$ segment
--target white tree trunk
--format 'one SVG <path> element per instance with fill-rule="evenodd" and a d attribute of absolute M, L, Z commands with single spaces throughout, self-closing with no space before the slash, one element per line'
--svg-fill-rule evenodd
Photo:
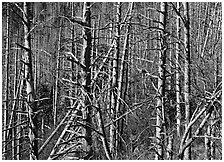
<path fill-rule="evenodd" d="M 120 49 L 120 27 L 119 23 L 120 21 L 120 17 L 121 9 L 120 2 L 118 2 L 115 4 L 116 8 L 116 16 L 115 35 L 115 41 L 116 41 L 115 45 L 115 49 L 113 57 L 112 66 L 113 67 L 112 74 L 112 84 L 111 103 L 111 115 L 111 120 L 117 119 L 119 111 L 117 108 L 118 100 L 118 95 L 117 97 L 118 91 L 118 65 Z M 118 122 L 114 122 L 110 127 L 110 151 L 113 157 L 115 157 L 117 154 L 117 147 L 116 149 L 117 141 L 117 137 Z"/>
<path fill-rule="evenodd" d="M 179 64 L 180 46 L 180 42 L 179 40 L 176 44 L 176 62 L 175 66 L 177 67 L 175 67 L 176 73 L 176 115 L 177 113 L 176 117 L 177 131 L 177 135 L 179 138 L 181 134 L 180 130 L 181 124 L 181 118 L 180 101 L 180 71 L 179 73 L 180 69 Z M 180 20 L 179 15 L 176 20 L 176 26 L 177 34 L 177 38 L 180 39 Z M 177 10 L 180 11 L 179 9 L 180 7 L 180 2 L 177 2 Z"/>
<path fill-rule="evenodd" d="M 92 46 L 91 48 L 92 43 L 91 26 L 91 15 L 90 6 L 91 8 L 90 2 L 84 2 L 83 11 L 83 22 L 86 26 L 83 26 L 83 49 L 81 58 L 81 62 L 84 66 L 85 64 L 85 69 L 82 69 L 82 86 L 87 94 L 83 94 L 84 105 L 83 106 L 83 116 L 84 124 L 89 126 L 85 128 L 83 132 L 83 136 L 85 136 L 84 149 L 87 153 L 86 157 L 83 158 L 88 159 L 93 155 L 93 151 L 92 144 L 93 143 L 92 138 L 92 128 L 91 130 L 92 122 L 92 105 L 91 107 L 92 101 L 92 95 L 91 76 L 91 56 Z"/>
<path fill-rule="evenodd" d="M 37 131 L 37 118 L 36 118 L 34 113 L 35 113 L 37 109 L 36 104 L 34 101 L 35 99 L 34 85 L 34 81 L 32 69 L 32 60 L 31 41 L 31 34 L 30 36 L 31 22 L 32 19 L 31 14 L 31 3 L 27 2 L 24 2 L 24 15 L 23 17 L 26 23 L 25 25 L 24 23 L 24 46 L 27 50 L 26 49 L 24 53 L 25 71 L 26 88 L 27 98 L 27 106 L 29 121 L 30 121 L 29 126 L 29 137 L 31 149 L 30 152 L 30 160 L 37 160 L 38 158 L 38 150 Z"/>
<path fill-rule="evenodd" d="M 187 128 L 190 121 L 191 116 L 190 101 L 190 31 L 189 8 L 189 3 L 187 2 L 183 2 L 185 20 L 184 25 L 184 37 L 185 55 L 185 63 L 184 70 L 185 68 L 184 77 L 184 91 L 185 109 L 185 128 Z M 184 159 L 186 160 L 190 160 L 191 158 L 191 148 L 190 146 L 185 150 Z M 190 139 L 191 137 L 191 129 L 186 139 L 186 141 Z"/>
<path fill-rule="evenodd" d="M 158 82 L 158 97 L 156 110 L 157 114 L 156 121 L 156 134 L 157 148 L 157 152 L 155 156 L 155 160 L 159 160 L 164 159 L 164 152 L 163 148 L 165 128 L 165 109 L 164 104 L 165 90 L 165 86 L 166 76 L 165 78 L 166 72 L 166 53 L 167 49 L 165 32 L 166 28 L 167 10 L 167 3 L 165 2 L 161 2 L 160 8 L 161 7 L 160 19 L 159 28 L 160 28 L 164 31 L 159 31 L 159 39 L 160 37 L 159 45 L 160 49 L 159 54 L 159 64 L 158 71 L 159 75 Z"/>

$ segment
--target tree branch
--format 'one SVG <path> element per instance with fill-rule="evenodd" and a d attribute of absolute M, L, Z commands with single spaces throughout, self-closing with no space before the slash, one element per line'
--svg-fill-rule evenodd
<path fill-rule="evenodd" d="M 181 19 L 185 26 L 186 23 L 186 20 L 185 19 L 178 10 L 175 5 L 171 2 L 169 3 L 173 6 L 172 7 L 176 13 Z M 177 3 L 179 3 L 178 1 Z"/>
<path fill-rule="evenodd" d="M 75 63 L 81 67 L 81 68 L 85 70 L 86 68 L 87 67 L 78 61 L 74 59 L 68 57 L 67 60 Z"/>
<path fill-rule="evenodd" d="M 20 43 L 16 43 L 16 46 L 17 44 L 20 48 L 24 49 L 29 52 L 32 51 L 30 49 L 24 46 L 19 44 Z"/>

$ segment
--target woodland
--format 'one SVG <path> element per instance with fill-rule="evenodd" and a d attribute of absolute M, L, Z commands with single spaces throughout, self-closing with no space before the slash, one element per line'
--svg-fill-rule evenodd
<path fill-rule="evenodd" d="M 109 160 L 222 160 L 222 32 L 222 2 L 2 2 L 2 120 L 2 160 L 76 160 L 80 159 Z"/>

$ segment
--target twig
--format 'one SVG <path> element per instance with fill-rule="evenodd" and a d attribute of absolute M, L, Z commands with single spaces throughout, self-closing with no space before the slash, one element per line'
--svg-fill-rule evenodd
<path fill-rule="evenodd" d="M 75 59 L 67 58 L 67 60 L 75 63 L 81 67 L 82 69 L 86 69 L 86 66 L 77 61 L 73 60 Z"/>
<path fill-rule="evenodd" d="M 28 112 L 16 110 L 8 109 L 3 108 L 2 110 L 4 110 L 16 112 L 23 114 L 27 114 Z"/>
<path fill-rule="evenodd" d="M 209 138 L 218 140 L 222 140 L 222 137 L 216 137 L 204 135 L 205 136 L 197 136 L 197 135 L 193 137 L 198 138 Z"/>
<path fill-rule="evenodd" d="M 142 105 L 148 103 L 148 101 L 144 101 L 146 102 L 137 103 L 136 105 L 130 106 L 132 107 L 136 107 L 133 109 L 129 109 L 131 110 L 127 112 L 122 115 L 116 119 L 112 121 L 107 124 L 106 124 L 104 128 L 106 128 L 115 122 L 121 119 L 125 116 L 129 114 L 130 113 L 131 113 L 136 110 L 142 107 Z"/>

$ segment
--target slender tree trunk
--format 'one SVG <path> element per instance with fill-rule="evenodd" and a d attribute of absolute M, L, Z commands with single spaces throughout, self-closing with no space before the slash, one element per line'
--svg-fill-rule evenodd
<path fill-rule="evenodd" d="M 125 104 L 122 102 L 126 102 L 125 97 L 126 99 L 126 91 L 127 79 L 126 77 L 126 81 L 124 77 L 128 74 L 126 73 L 127 69 L 127 61 L 129 48 L 129 44 L 130 30 L 131 25 L 127 24 L 125 36 L 124 43 L 121 60 L 120 70 L 120 74 L 118 80 L 118 91 L 117 95 L 118 99 L 117 104 L 117 108 L 118 112 L 120 112 L 119 116 L 123 114 L 125 110 Z M 127 20 L 128 23 L 131 21 L 131 15 L 133 7 L 133 2 L 130 2 L 129 5 L 128 9 L 129 11 L 127 17 L 128 17 Z M 123 130 L 124 119 L 121 119 L 119 123 L 118 122 L 119 128 L 119 132 L 120 136 L 122 136 Z M 121 149 L 121 146 L 122 142 L 120 138 L 116 141 L 118 141 L 118 145 L 116 147 L 120 149 Z M 120 108 L 124 107 L 123 108 L 123 109 Z"/>
<path fill-rule="evenodd" d="M 218 77 L 219 73 L 219 58 L 220 56 L 216 53 L 218 52 L 214 51 L 215 55 L 215 87 L 217 87 L 219 83 L 220 82 L 218 78 L 219 76 Z M 207 130 L 211 132 L 210 133 L 211 137 L 215 137 L 215 127 L 214 123 L 216 119 L 216 111 L 213 111 L 211 115 L 210 125 L 208 126 L 210 126 L 210 130 Z M 210 150 L 208 150 L 208 151 L 210 155 L 211 156 L 209 160 L 215 160 L 216 158 L 216 154 L 215 141 L 210 139 L 209 138 L 210 142 Z"/>
<path fill-rule="evenodd" d="M 214 152 L 215 154 L 214 142 L 210 137 L 213 137 L 214 132 L 214 128 L 213 123 L 215 120 L 215 111 L 213 111 L 211 115 L 211 118 L 209 122 L 208 123 L 207 130 L 206 134 L 208 137 L 205 137 L 205 155 L 207 160 L 211 160 L 215 159 L 215 157 Z M 215 20 L 217 8 L 218 3 L 216 3 L 214 7 L 214 9 L 212 13 L 212 18 L 209 23 L 204 44 L 202 51 L 202 52 L 204 52 L 208 41 L 209 41 L 209 35 L 213 36 L 213 34 L 212 32 L 218 32 L 215 35 L 215 40 L 218 36 L 219 32 L 216 31 L 218 31 L 219 25 L 220 24 L 218 21 L 217 29 L 215 28 L 214 27 Z M 215 49 L 215 45 L 212 49 L 212 53 L 214 54 L 215 61 L 214 59 L 214 66 L 215 71 L 214 74 L 215 77 L 214 82 L 215 80 L 214 88 L 216 88 L 217 87 L 219 83 L 218 78 L 219 71 L 218 62 L 219 62 L 218 59 L 217 51 Z M 208 113 L 207 111 L 205 115 Z M 201 55 L 203 56 L 203 53 Z M 210 33 L 211 30 L 211 34 Z"/>
<path fill-rule="evenodd" d="M 31 150 L 30 151 L 30 160 L 37 160 L 38 158 L 38 149 L 37 130 L 37 115 L 35 115 L 35 113 L 37 110 L 37 106 L 34 100 L 36 99 L 35 93 L 34 90 L 34 81 L 32 69 L 32 60 L 31 41 L 31 37 L 30 33 L 32 17 L 31 7 L 31 3 L 25 2 L 24 3 L 24 13 L 23 17 L 26 23 L 24 25 L 24 46 L 26 49 L 24 53 L 25 71 L 26 88 L 27 98 L 27 106 L 29 121 L 29 137 Z"/>
<path fill-rule="evenodd" d="M 181 118 L 180 101 L 180 75 L 179 71 L 180 71 L 179 63 L 180 47 L 180 41 L 179 41 L 181 36 L 180 35 L 180 18 L 181 17 L 177 16 L 176 23 L 176 29 L 178 41 L 176 43 L 176 58 L 175 63 L 176 61 L 175 65 L 176 79 L 176 116 L 177 132 L 177 136 L 180 137 L 181 135 Z M 177 9 L 179 13 L 180 10 L 180 2 L 177 2 Z"/>
<path fill-rule="evenodd" d="M 44 138 L 45 134 L 44 128 L 45 124 L 44 120 L 45 122 L 44 117 L 44 113 L 43 116 L 41 118 L 41 129 L 40 127 L 41 131 L 41 137 Z"/>
<path fill-rule="evenodd" d="M 12 155 L 12 160 L 16 160 L 15 157 L 15 142 L 16 138 L 15 134 L 16 134 L 15 122 L 13 121 L 16 121 L 15 117 L 17 116 L 13 113 L 13 120 L 12 124 L 13 122 L 12 127 L 11 130 L 12 128 L 11 132 L 12 130 L 12 134 L 11 138 L 12 136 L 11 140 L 12 144 L 11 142 L 12 152 L 10 153 L 12 153 L 11 157 Z"/>
<path fill-rule="evenodd" d="M 84 146 L 84 150 L 87 151 L 87 156 L 83 158 L 88 159 L 90 159 L 93 154 L 93 149 L 92 142 L 93 144 L 92 137 L 92 128 L 91 130 L 92 124 L 92 95 L 91 76 L 91 57 L 92 45 L 91 26 L 91 15 L 90 6 L 91 8 L 90 2 L 84 2 L 83 11 L 83 23 L 85 24 L 83 27 L 83 49 L 81 59 L 81 63 L 85 65 L 85 69 L 82 70 L 82 76 L 83 78 L 82 85 L 86 93 L 87 94 L 83 94 L 84 103 L 83 112 L 83 119 L 85 123 L 84 124 L 88 126 L 84 129 L 83 135 L 85 138 Z"/>
<path fill-rule="evenodd" d="M 206 160 L 211 160 L 211 140 L 208 138 L 211 137 L 211 122 L 209 122 L 207 127 L 207 131 L 206 134 L 205 132 L 206 136 L 209 136 L 207 137 L 205 137 L 205 154 Z"/>
<path fill-rule="evenodd" d="M 5 52 L 6 50 L 5 57 L 5 85 L 4 89 L 5 105 L 5 110 L 3 110 L 3 125 L 5 126 L 7 125 L 8 111 L 7 111 L 9 104 L 8 100 L 9 98 L 9 79 L 8 81 L 9 73 L 9 52 L 10 48 L 9 45 L 10 41 L 9 24 L 9 20 L 10 12 L 9 3 L 7 3 L 6 25 L 6 43 Z M 7 154 L 5 152 L 7 149 L 7 145 L 4 145 L 2 151 L 4 152 L 3 155 L 3 159 L 7 160 Z M 2 139 L 5 143 L 6 144 L 7 135 L 7 131 L 4 131 L 2 135 L 3 138 Z"/>
<path fill-rule="evenodd" d="M 167 14 L 167 4 L 165 1 L 164 3 L 162 2 L 160 6 L 161 8 L 160 18 L 160 22 L 159 27 L 164 30 L 163 31 L 159 31 L 159 40 L 160 38 L 159 45 L 160 49 L 159 54 L 159 65 L 158 70 L 159 74 L 158 83 L 158 95 L 157 106 L 156 111 L 157 109 L 156 126 L 157 152 L 155 158 L 155 160 L 159 160 L 164 159 L 164 152 L 163 148 L 165 128 L 165 109 L 164 104 L 165 90 L 165 86 L 166 76 L 165 78 L 166 72 L 166 54 L 167 48 L 165 32 L 166 28 Z"/>
<path fill-rule="evenodd" d="M 173 47 L 172 40 L 170 37 L 169 44 L 169 54 L 167 60 L 169 60 L 169 65 L 167 64 L 168 65 L 167 70 L 169 73 L 169 77 L 165 78 L 167 79 L 167 93 L 166 91 L 167 96 L 168 108 L 172 110 L 168 111 L 172 113 L 173 103 L 172 96 L 171 98 L 172 90 L 172 67 L 172 52 Z M 167 137 L 166 143 L 167 141 L 167 146 L 166 155 L 167 153 L 166 159 L 171 160 L 173 159 L 173 138 L 174 136 L 172 132 L 170 134 L 170 131 L 167 131 L 166 134 L 166 139 Z M 167 117 L 169 121 L 169 124 L 167 121 L 167 128 L 165 129 L 169 130 L 173 129 L 173 125 L 174 126 L 172 122 L 173 118 L 172 120 L 173 117 L 167 113 Z M 172 31 L 172 27 L 171 25 L 171 29 Z"/>
<path fill-rule="evenodd" d="M 72 45 L 71 50 L 74 55 L 75 55 L 76 50 L 75 35 L 75 27 L 72 23 L 72 28 L 71 35 Z M 70 80 L 72 80 L 72 82 L 75 78 L 74 74 L 75 66 L 74 62 L 71 61 L 70 64 L 70 70 L 71 68 L 70 76 Z M 74 87 L 71 83 L 69 93 L 70 98 L 71 97 L 73 96 Z M 74 14 L 74 4 L 75 3 L 71 2 L 72 8 L 71 7 L 72 17 L 76 16 Z M 73 99 L 70 99 L 70 105 L 72 108 L 74 101 Z"/>
<path fill-rule="evenodd" d="M 215 155 L 216 150 L 215 145 L 215 141 L 208 138 L 207 140 L 208 144 L 207 142 L 208 147 L 206 151 L 207 153 L 207 160 L 215 160 L 216 158 L 216 153 Z M 219 57 L 221 56 L 219 56 L 217 51 L 215 51 L 215 46 L 213 49 L 213 52 L 215 56 L 215 62 L 214 67 L 215 65 L 215 87 L 217 87 L 220 81 L 219 80 L 219 69 L 220 71 L 219 66 Z M 211 136 L 212 137 L 210 138 L 215 137 L 215 125 L 214 125 L 216 117 L 216 111 L 213 111 L 211 115 L 211 117 L 208 128 L 207 133 L 207 134 Z M 218 32 L 217 35 L 219 34 Z M 220 23 L 219 24 L 220 26 Z"/>
<path fill-rule="evenodd" d="M 184 70 L 185 68 L 184 77 L 184 90 L 185 108 L 185 120 L 186 120 L 185 124 L 185 128 L 187 128 L 190 121 L 191 116 L 190 101 L 190 63 L 191 65 L 190 58 L 190 27 L 189 10 L 189 3 L 187 2 L 183 2 L 185 20 L 184 25 L 184 37 L 185 55 L 185 65 Z M 190 146 L 185 150 L 184 159 L 186 160 L 190 160 L 191 158 L 191 148 Z M 191 129 L 186 139 L 187 142 L 191 137 Z"/>
<path fill-rule="evenodd" d="M 111 108 L 112 104 L 111 100 L 112 96 L 112 91 L 110 90 L 107 93 L 106 98 L 107 104 L 106 108 L 107 107 L 106 109 L 110 111 L 108 114 L 107 122 L 110 122 L 111 118 L 112 120 L 111 110 L 112 112 Z M 108 83 L 106 83 L 107 87 L 108 88 L 106 89 L 111 89 L 112 85 L 111 86 L 112 74 L 112 70 L 109 69 L 108 72 Z M 109 43 L 113 45 L 114 44 L 114 40 L 112 39 L 113 31 L 113 25 L 114 24 L 110 23 L 109 28 L 109 37 L 111 38 L 110 40 L 112 41 Z M 109 127 L 109 145 L 109 146 L 111 154 L 112 154 L 111 149 L 111 141 L 112 139 L 110 138 L 111 136 L 111 132 L 112 134 L 111 129 L 113 128 L 111 128 L 112 126 Z M 112 61 L 111 59 L 107 61 L 109 62 L 108 64 L 112 66 Z M 115 47 L 111 46 L 111 49 Z"/>
<path fill-rule="evenodd" d="M 174 144 L 173 146 L 174 139 L 174 135 L 173 134 L 169 135 L 169 136 L 167 140 L 167 160 L 173 160 L 173 152 L 174 146 L 173 148 Z"/>
<path fill-rule="evenodd" d="M 116 41 L 115 46 L 115 50 L 112 63 L 113 70 L 112 71 L 112 84 L 111 103 L 111 112 L 110 112 L 112 117 L 111 119 L 113 120 L 117 118 L 119 113 L 118 106 L 117 108 L 118 100 L 118 65 L 120 49 L 120 24 L 121 9 L 120 2 L 117 2 L 116 5 L 116 18 L 115 35 L 115 39 Z M 110 152 L 112 153 L 113 157 L 116 157 L 117 155 L 117 141 L 119 131 L 118 133 L 117 129 L 118 131 L 118 122 L 114 122 L 110 127 Z"/>
<path fill-rule="evenodd" d="M 210 142 L 210 153 L 209 153 L 211 157 L 210 160 L 215 160 L 216 158 L 216 151 L 215 142 L 216 141 L 212 140 Z M 215 116 L 215 111 L 213 111 L 211 115 L 211 119 L 212 118 L 210 122 L 211 122 L 211 123 L 212 127 L 211 125 L 211 137 L 215 137 L 215 127 L 216 126 L 212 125 L 213 123 L 214 124 L 215 119 L 216 115 Z"/>
<path fill-rule="evenodd" d="M 59 92 L 58 85 L 60 74 L 60 56 L 61 40 L 62 28 L 61 26 L 62 22 L 61 22 L 62 20 L 60 19 L 59 25 L 60 25 L 58 33 L 57 51 L 56 62 L 56 76 L 55 81 L 54 94 L 53 109 L 53 123 L 54 127 L 56 127 L 57 119 L 57 112 L 58 102 L 59 104 L 58 99 L 59 99 L 58 96 Z M 58 4 L 57 3 L 58 7 L 58 13 L 60 10 L 60 5 Z"/>
<path fill-rule="evenodd" d="M 97 113 L 97 117 L 98 121 L 99 129 L 102 134 L 101 137 L 100 135 L 103 144 L 104 150 L 106 154 L 106 156 L 108 160 L 112 160 L 112 158 L 109 147 L 109 143 L 108 143 L 105 130 L 103 121 L 103 117 L 102 112 L 100 108 L 100 106 L 98 107 L 99 109 Z"/>
<path fill-rule="evenodd" d="M 12 159 L 15 160 L 17 159 L 17 149 L 19 145 L 17 133 L 19 130 L 20 126 L 15 127 L 13 126 L 17 124 L 12 124 L 12 152 Z M 14 99 L 18 98 L 17 97 L 17 92 L 16 94 L 17 90 L 17 49 L 14 53 L 14 86 L 13 90 L 14 94 L 13 95 Z M 16 114 L 15 112 L 13 116 L 13 122 L 11 123 L 15 123 L 16 120 L 19 124 L 20 122 L 20 113 Z M 18 107 L 18 102 L 21 102 L 20 101 L 16 101 L 16 100 L 14 101 L 15 109 L 16 111 L 16 109 L 20 109 L 20 107 Z M 16 42 L 18 42 L 18 39 L 16 39 Z M 19 33 L 18 34 L 19 36 Z"/>
<path fill-rule="evenodd" d="M 19 80 L 18 75 L 18 70 L 17 70 L 18 65 L 17 61 L 18 63 L 18 53 L 19 55 L 18 48 L 15 53 L 15 59 L 14 66 L 15 64 L 14 73 L 14 97 L 16 100 L 17 96 L 17 92 L 16 94 L 17 89 L 17 85 L 18 87 L 19 88 L 21 87 L 19 86 L 18 86 L 17 80 L 18 78 Z M 16 137 L 16 144 L 15 142 L 16 148 L 15 147 L 16 151 L 15 153 L 16 153 L 15 159 L 19 160 L 20 158 L 20 146 L 21 126 L 19 126 L 16 128 L 16 132 L 18 133 Z M 21 113 L 17 114 L 17 122 L 21 123 L 21 114 L 19 114 Z M 22 101 L 15 101 L 18 107 L 18 110 L 21 111 L 20 102 Z M 19 38 L 18 37 L 16 42 L 19 42 Z M 19 31 L 20 31 L 18 28 L 18 35 L 20 35 Z"/>

